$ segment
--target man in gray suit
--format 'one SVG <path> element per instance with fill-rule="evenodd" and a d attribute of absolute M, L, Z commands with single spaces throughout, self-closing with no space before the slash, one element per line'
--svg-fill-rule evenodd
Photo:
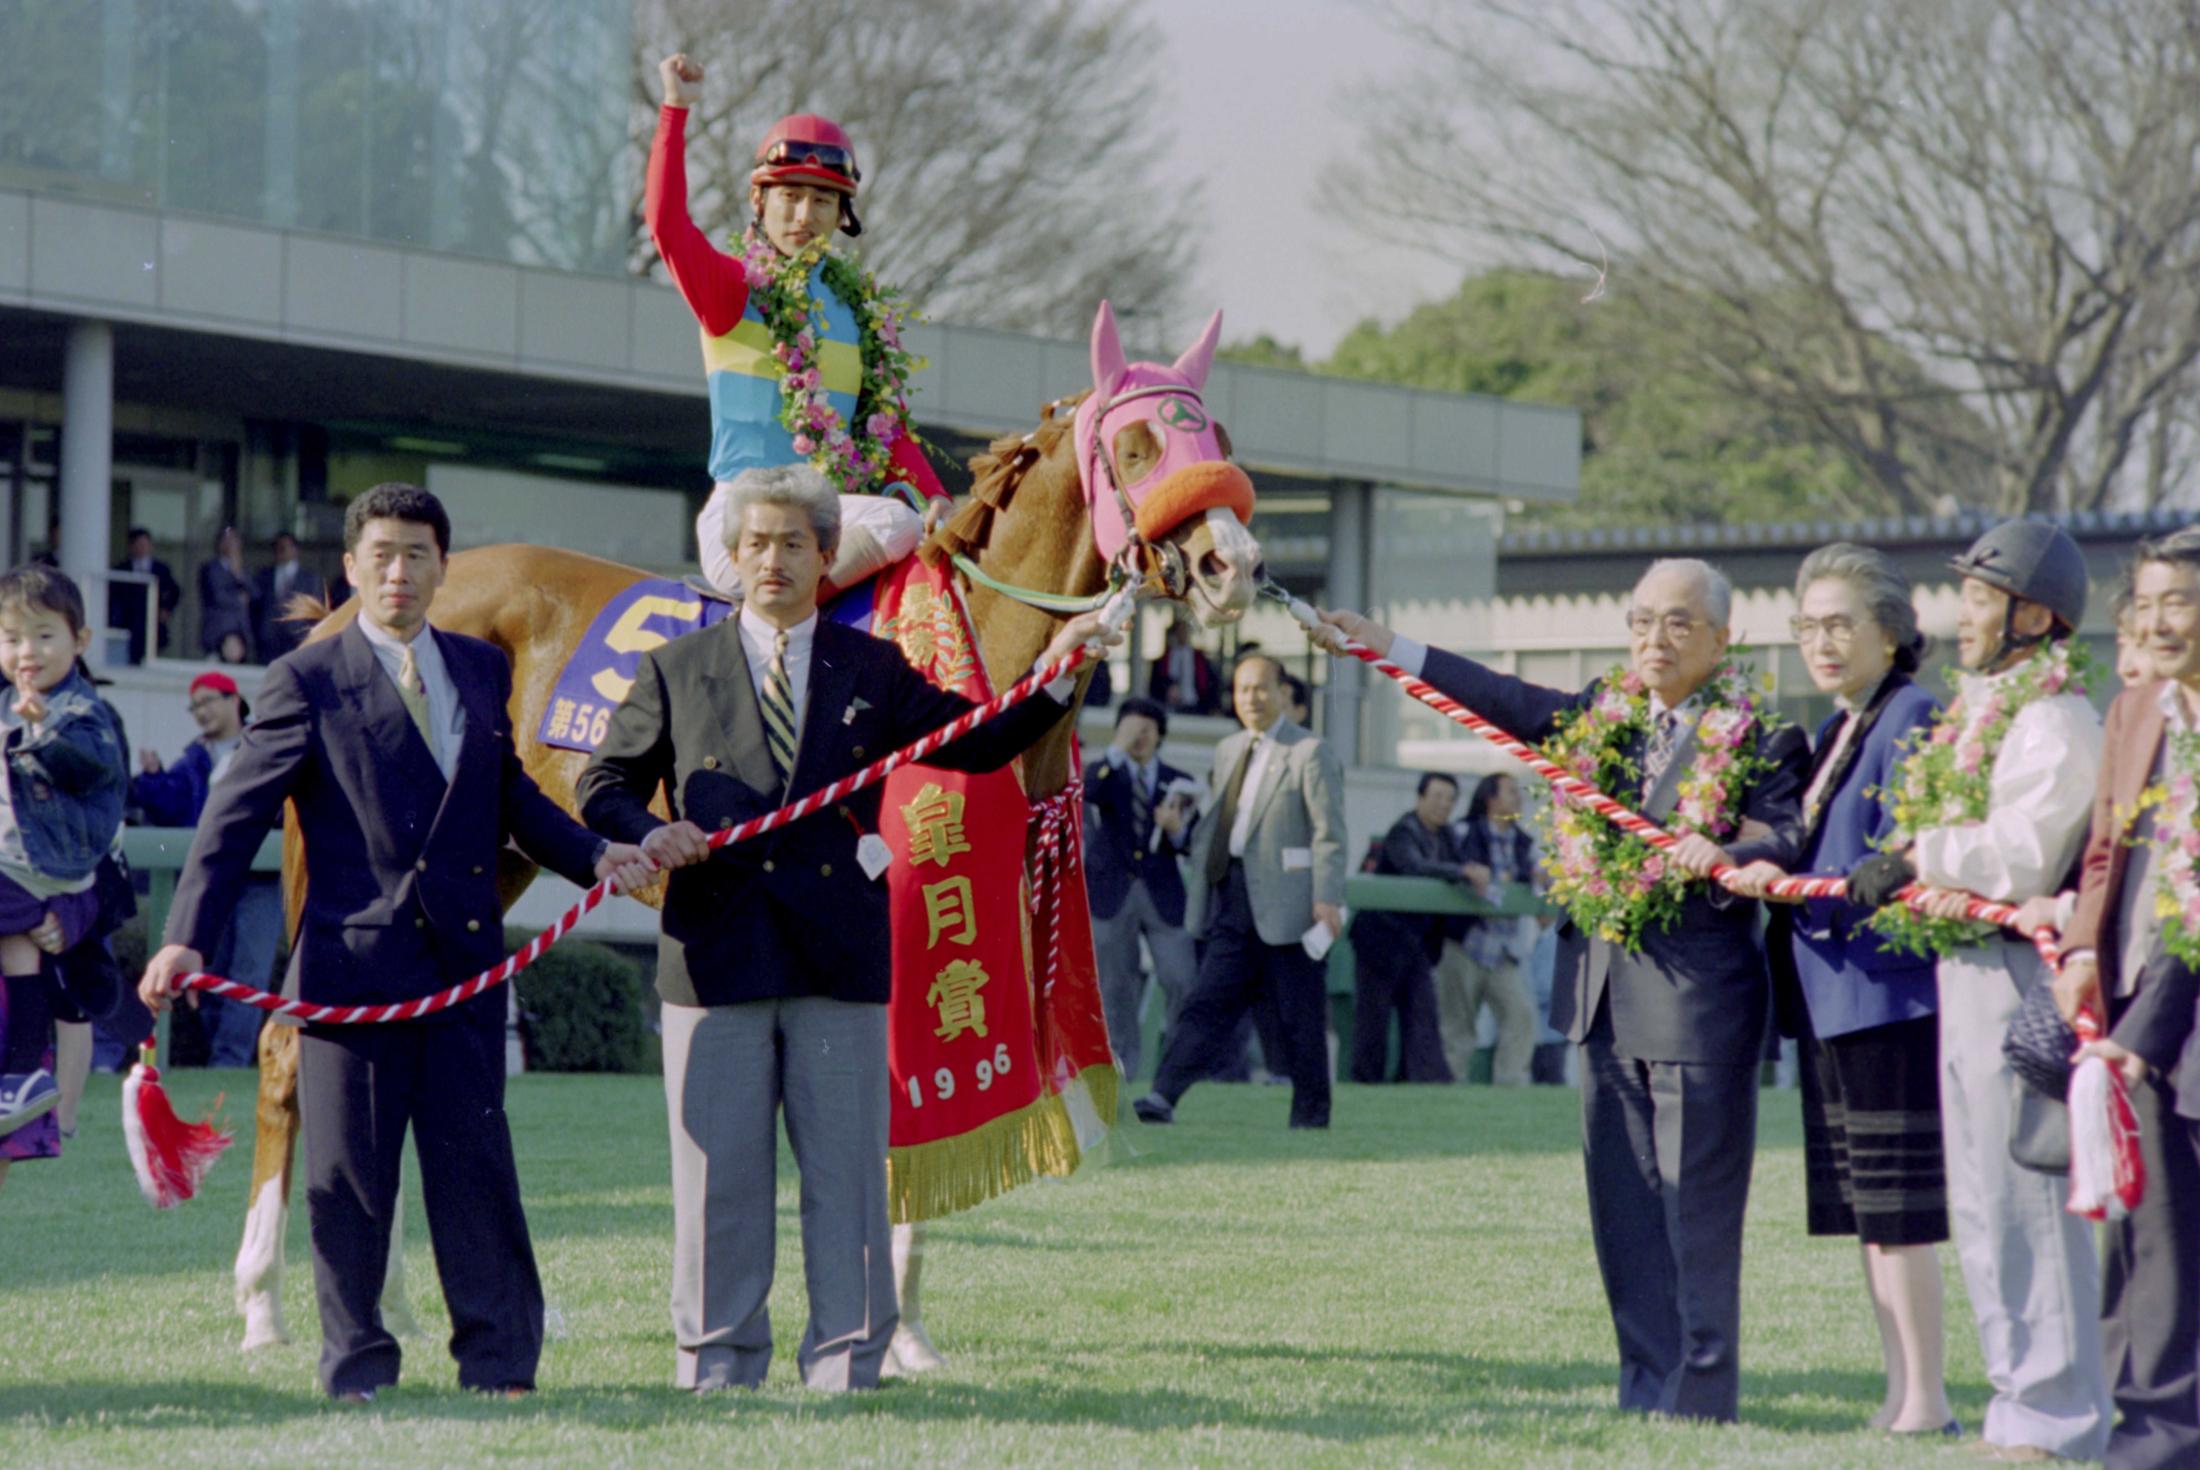
<path fill-rule="evenodd" d="M 838 544 L 840 500 L 816 470 L 801 465 L 746 470 L 731 482 L 725 526 L 746 599 L 739 616 L 646 653 L 577 789 L 585 820 L 673 868 L 664 903 L 658 965 L 675 1206 L 672 1305 L 678 1386 L 701 1390 L 761 1385 L 773 1350 L 767 1305 L 775 1260 L 777 1114 L 782 1107 L 801 1182 L 801 1222 L 810 1318 L 797 1355 L 804 1383 L 818 1389 L 874 1388 L 899 1318 L 887 1212 L 888 1091 L 886 1007 L 892 984 L 878 786 L 714 856 L 704 834 L 768 813 L 944 726 L 972 706 L 915 673 L 894 643 L 819 618 L 816 592 Z M 1074 691 L 1068 676 L 929 757 L 928 765 L 974 772 L 1002 767 L 1060 722 Z M 1098 613 L 1067 622 L 1040 660 L 1051 663 L 1100 630 Z M 671 821 L 649 810 L 661 792 Z"/>
<path fill-rule="evenodd" d="M 1215 768 L 1220 794 L 1195 828 L 1189 860 L 1193 880 L 1186 925 L 1203 946 L 1199 975 L 1161 1058 L 1153 1091 L 1133 1104 L 1137 1116 L 1149 1123 L 1170 1123 L 1182 1094 L 1225 1062 L 1242 1020 L 1256 1006 L 1270 1009 L 1279 1026 L 1292 1085 L 1291 1128 L 1327 1128 L 1331 1102 L 1323 963 L 1306 948 L 1318 922 L 1332 941 L 1341 931 L 1346 867 L 1342 769 L 1334 754 L 1309 731 L 1283 717 L 1282 666 L 1263 654 L 1240 660 L 1232 687 L 1236 710 L 1244 728 L 1218 745 Z"/>
<path fill-rule="evenodd" d="M 1560 932 L 1551 1022 L 1581 1045 L 1585 1167 L 1594 1242 L 1618 1342 L 1621 1408 L 1714 1420 L 1737 1417 L 1741 1231 L 1755 1143 L 1758 1065 L 1770 1001 L 1768 977 L 1755 926 L 1756 907 L 1711 884 L 1691 883 L 1672 926 L 1646 932 L 1638 950 L 1622 949 L 1567 924 Z M 1636 587 L 1628 614 L 1632 667 L 1649 691 L 1649 733 L 1630 736 L 1623 754 L 1644 773 L 1641 788 L 1609 793 L 1659 822 L 1669 819 L 1695 754 L 1702 691 L 1728 650 L 1731 589 L 1723 575 L 1698 560 L 1653 563 Z M 1598 685 L 1573 695 L 1542 688 L 1403 637 L 1355 613 L 1331 613 L 1333 626 L 1524 740 L 1540 741 L 1597 696 Z M 1799 800 L 1808 775 L 1808 750 L 1800 729 L 1782 723 L 1759 733 L 1756 752 L 1768 765 L 1741 796 L 1742 831 L 1722 849 L 1698 833 L 1681 838 L 1668 860 L 1699 879 L 1717 862 L 1794 864 L 1801 836 Z"/>

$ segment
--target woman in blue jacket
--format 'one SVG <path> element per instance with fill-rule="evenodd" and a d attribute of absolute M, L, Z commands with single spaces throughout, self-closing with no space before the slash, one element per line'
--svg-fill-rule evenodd
<path fill-rule="evenodd" d="M 1886 1360 L 1887 1396 L 1872 1425 L 1900 1433 L 1956 1433 L 1944 1390 L 1941 1271 L 1935 1246 L 1949 1235 L 1937 1079 L 1934 961 L 1886 949 L 1863 907 L 1832 899 L 1777 907 L 1767 944 L 1782 1030 L 1799 1037 L 1806 1144 L 1808 1231 L 1813 1235 L 1857 1235 Z M 1910 740 L 1932 724 L 1937 702 L 1913 681 L 1924 647 L 1907 579 L 1883 552 L 1839 542 L 1812 552 L 1799 571 L 1793 632 L 1812 681 L 1839 706 L 1816 735 L 1811 783 L 1805 791 L 1803 872 L 1845 876 L 1874 852 L 1894 823 L 1881 798 Z M 1742 892 L 1757 891 L 1784 873 L 1764 862 L 1744 870 Z"/>

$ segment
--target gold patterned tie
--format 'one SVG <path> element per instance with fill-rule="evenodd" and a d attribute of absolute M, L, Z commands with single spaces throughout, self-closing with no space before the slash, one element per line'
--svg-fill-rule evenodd
<path fill-rule="evenodd" d="M 440 760 L 438 742 L 434 734 L 424 682 L 417 666 L 413 646 L 408 643 L 402 656 L 397 682 L 400 697 L 431 754 Z"/>
<path fill-rule="evenodd" d="M 794 766 L 797 744 L 797 724 L 785 658 L 789 634 L 783 630 L 777 634 L 773 657 L 764 686 L 762 708 L 769 751 L 782 788 L 787 784 Z"/>

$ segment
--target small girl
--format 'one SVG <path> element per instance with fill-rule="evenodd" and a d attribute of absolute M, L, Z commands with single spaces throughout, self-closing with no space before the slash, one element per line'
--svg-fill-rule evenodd
<path fill-rule="evenodd" d="M 11 1159 L 59 1155 L 58 1131 L 49 1115 L 60 1098 L 52 1072 L 55 986 L 51 959 L 83 938 L 97 920 L 96 873 L 120 821 L 127 775 L 124 747 L 115 717 L 79 669 L 79 657 L 91 641 L 82 596 L 73 581 L 54 569 L 33 565 L 0 576 L 0 669 L 12 687 L 0 703 L 6 778 L 0 785 L 0 1178 Z"/>

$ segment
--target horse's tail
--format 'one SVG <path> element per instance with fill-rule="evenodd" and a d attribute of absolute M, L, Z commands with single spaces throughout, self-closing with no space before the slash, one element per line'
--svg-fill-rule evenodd
<path fill-rule="evenodd" d="M 311 625 L 318 623 L 327 617 L 332 610 L 331 605 L 322 598 L 305 592 L 294 592 L 284 606 L 281 616 L 284 621 Z"/>
<path fill-rule="evenodd" d="M 294 802 L 286 802 L 284 810 L 281 883 L 287 933 L 293 949 L 297 943 L 306 891 L 306 869 L 304 845 Z"/>

